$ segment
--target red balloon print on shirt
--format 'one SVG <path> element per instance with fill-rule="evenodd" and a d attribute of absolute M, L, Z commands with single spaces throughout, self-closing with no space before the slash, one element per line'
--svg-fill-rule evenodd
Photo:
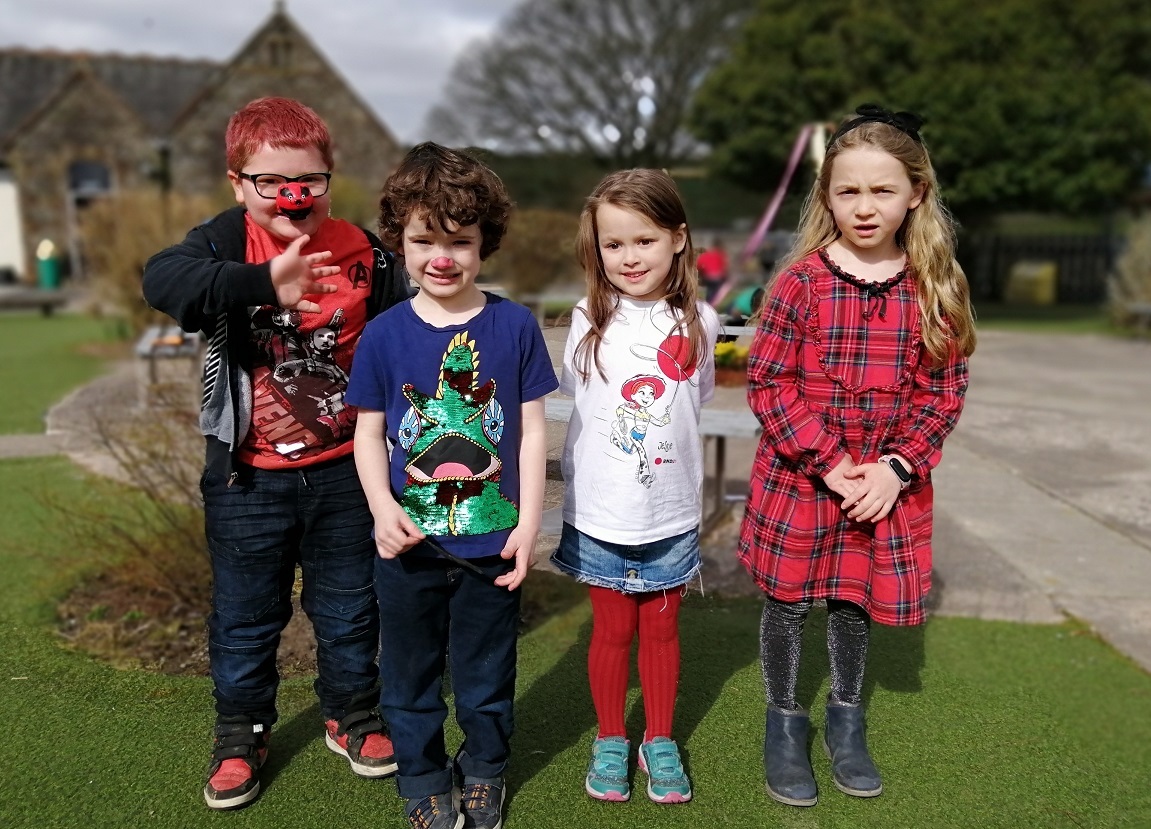
<path fill-rule="evenodd" d="M 662 373 L 670 379 L 677 381 L 681 381 L 694 375 L 697 367 L 695 360 L 690 358 L 691 350 L 691 344 L 689 338 L 678 335 L 671 335 L 664 339 L 658 349 L 656 361 Z"/>

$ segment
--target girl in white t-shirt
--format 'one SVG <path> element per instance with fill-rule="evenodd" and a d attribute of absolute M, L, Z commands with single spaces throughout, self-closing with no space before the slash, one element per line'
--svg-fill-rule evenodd
<path fill-rule="evenodd" d="M 588 296 L 577 304 L 565 350 L 561 391 L 576 400 L 561 462 L 566 486 L 562 538 L 551 562 L 589 587 L 594 617 L 587 669 L 599 726 L 585 783 L 587 794 L 599 800 L 624 801 L 630 797 L 625 708 L 631 645 L 638 633 L 640 678 L 647 726 L 637 761 L 648 777 L 648 797 L 661 804 L 690 801 L 692 789 L 671 733 L 679 673 L 678 612 L 685 585 L 700 571 L 699 533 L 703 460 L 699 429 L 700 409 L 714 391 L 714 348 L 720 324 L 714 309 L 697 299 L 694 254 L 682 200 L 670 175 L 659 170 L 635 169 L 609 174 L 589 196 L 581 216 L 577 254 L 587 276 Z"/>

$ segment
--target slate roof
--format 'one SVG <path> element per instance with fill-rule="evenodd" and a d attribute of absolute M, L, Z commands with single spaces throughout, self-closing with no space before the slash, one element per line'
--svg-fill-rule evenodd
<path fill-rule="evenodd" d="M 192 98 L 205 87 L 222 67 L 219 62 L 111 54 L 72 53 L 9 48 L 0 50 L 0 146 L 4 143 L 81 69 L 87 68 L 121 97 L 157 135 L 166 135 L 175 118 Z"/>

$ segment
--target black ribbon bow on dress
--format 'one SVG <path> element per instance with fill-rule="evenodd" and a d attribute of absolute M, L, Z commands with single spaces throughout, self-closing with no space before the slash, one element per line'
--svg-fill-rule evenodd
<path fill-rule="evenodd" d="M 907 135 L 917 143 L 923 143 L 918 131 L 924 125 L 924 119 L 918 115 L 908 111 L 892 112 L 875 104 L 867 103 L 856 108 L 856 116 L 842 124 L 836 131 L 828 142 L 828 148 L 839 138 L 846 133 L 863 124 L 876 122 L 887 124 L 899 130 Z"/>
<path fill-rule="evenodd" d="M 891 283 L 873 283 L 866 285 L 867 306 L 863 313 L 864 320 L 870 320 L 877 310 L 880 318 L 886 320 L 887 294 L 891 287 Z"/>

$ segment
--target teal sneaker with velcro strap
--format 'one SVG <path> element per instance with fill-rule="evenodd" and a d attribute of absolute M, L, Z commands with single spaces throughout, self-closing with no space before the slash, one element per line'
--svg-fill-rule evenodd
<path fill-rule="evenodd" d="M 692 797 L 691 785 L 683 766 L 678 747 L 675 741 L 664 737 L 657 737 L 640 745 L 639 766 L 648 776 L 647 793 L 652 802 L 669 804 L 689 802 Z"/>
<path fill-rule="evenodd" d="M 607 737 L 594 740 L 592 748 L 592 756 L 585 782 L 585 789 L 588 795 L 599 800 L 618 802 L 627 801 L 630 797 L 629 770 L 628 765 L 629 761 L 630 743 L 625 737 Z"/>

